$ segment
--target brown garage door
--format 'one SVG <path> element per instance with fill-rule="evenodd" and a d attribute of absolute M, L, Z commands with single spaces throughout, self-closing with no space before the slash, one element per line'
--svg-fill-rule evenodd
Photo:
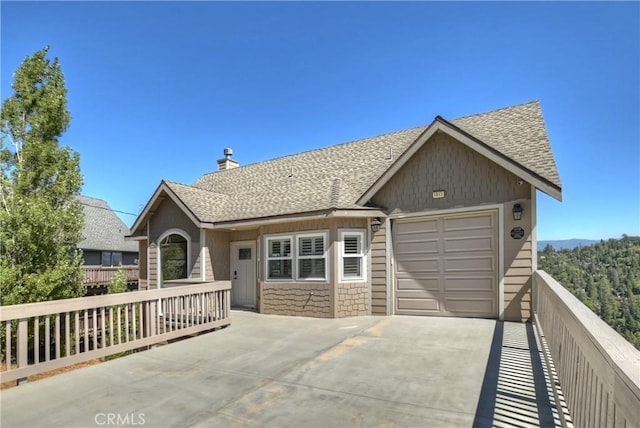
<path fill-rule="evenodd" d="M 395 220 L 393 231 L 396 281 L 395 296 L 395 314 L 476 317 L 497 318 L 497 229 L 495 212 L 482 212 L 473 214 L 442 216 L 434 216 L 417 219 Z"/>

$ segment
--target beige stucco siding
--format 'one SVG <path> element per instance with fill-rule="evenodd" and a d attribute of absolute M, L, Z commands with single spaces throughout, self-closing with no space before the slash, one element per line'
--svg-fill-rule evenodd
<path fill-rule="evenodd" d="M 497 203 L 516 199 L 529 197 L 530 187 L 526 184 L 518 184 L 519 178 L 446 134 L 438 133 L 423 145 L 418 151 L 380 190 L 372 199 L 375 204 L 386 208 L 390 214 L 405 212 L 419 212 L 427 210 L 452 208 L 462 206 L 472 206 L 490 203 Z M 445 197 L 441 199 L 432 199 L 433 191 L 445 191 Z"/>

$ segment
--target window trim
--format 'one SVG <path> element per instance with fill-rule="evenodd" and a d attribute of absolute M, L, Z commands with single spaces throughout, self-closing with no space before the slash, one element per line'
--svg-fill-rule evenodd
<path fill-rule="evenodd" d="M 358 282 L 367 282 L 367 258 L 368 248 L 366 244 L 366 234 L 365 229 L 339 229 L 339 244 L 338 242 L 339 251 L 338 257 L 339 261 L 339 279 L 341 283 Z M 354 258 L 359 257 L 361 261 L 361 269 L 360 276 L 356 277 L 345 277 L 344 272 L 344 258 Z M 360 254 L 346 254 L 344 241 L 346 236 L 356 236 L 359 238 L 361 246 L 360 245 L 361 250 Z"/>
<path fill-rule="evenodd" d="M 161 243 L 168 235 L 176 234 L 181 236 L 186 239 L 187 243 L 187 278 L 191 278 L 192 271 L 191 258 L 191 246 L 192 242 L 189 234 L 183 230 L 178 228 L 172 228 L 163 232 L 159 237 L 154 244 L 156 245 L 156 283 L 158 289 L 163 288 L 162 271 L 162 264 Z"/>
<path fill-rule="evenodd" d="M 328 241 L 329 235 L 328 230 L 315 230 L 313 231 L 307 231 L 276 234 L 267 234 L 263 235 L 264 247 L 264 261 L 263 265 L 264 271 L 264 282 L 277 283 L 281 282 L 290 283 L 329 283 L 329 265 L 330 261 L 329 252 L 330 246 Z M 324 278 L 311 278 L 307 279 L 299 277 L 299 268 L 298 264 L 299 260 L 307 258 L 321 258 L 318 256 L 298 256 L 298 239 L 306 237 L 318 237 L 322 236 L 324 245 L 322 258 L 325 260 L 325 267 Z M 292 268 L 292 273 L 291 278 L 269 278 L 269 260 L 291 260 Z M 270 257 L 269 244 L 271 240 L 281 240 L 284 239 L 291 239 L 291 257 Z"/>
<path fill-rule="evenodd" d="M 313 232 L 297 234 L 295 235 L 296 249 L 295 255 L 296 267 L 296 281 L 309 282 L 327 282 L 328 278 L 328 248 L 327 244 L 328 234 L 326 231 L 319 231 L 317 232 Z M 307 259 L 324 259 L 324 274 L 323 278 L 300 278 L 300 271 L 298 261 Z M 323 252 L 321 256 L 313 255 L 301 256 L 298 252 L 298 243 L 301 238 L 316 238 L 321 236 L 323 240 Z"/>
<path fill-rule="evenodd" d="M 295 266 L 294 259 L 295 250 L 294 245 L 295 242 L 294 235 L 290 234 L 280 234 L 276 235 L 265 235 L 265 281 L 274 282 L 292 282 L 295 276 L 294 275 Z M 291 260 L 292 267 L 291 270 L 291 278 L 269 278 L 269 262 L 272 260 Z M 270 241 L 287 240 L 285 239 L 290 239 L 290 251 L 289 256 L 272 257 L 269 248 Z"/>

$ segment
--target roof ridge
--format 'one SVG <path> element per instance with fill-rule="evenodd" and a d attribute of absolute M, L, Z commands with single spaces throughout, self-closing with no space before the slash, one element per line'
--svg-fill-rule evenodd
<path fill-rule="evenodd" d="M 88 199 L 90 200 L 103 202 L 108 205 L 108 202 L 104 199 L 93 197 L 81 194 L 76 194 L 78 195 L 72 195 L 74 196 L 78 199 L 81 198 Z"/>
<path fill-rule="evenodd" d="M 216 192 L 215 192 L 202 187 L 199 187 L 192 185 L 176 182 L 168 180 L 163 180 L 170 188 L 171 186 L 172 185 L 176 185 L 203 192 L 209 193 L 213 195 L 220 196 L 228 198 L 230 196 L 224 193 Z"/>
<path fill-rule="evenodd" d="M 451 119 L 448 121 L 453 121 L 457 120 L 466 119 L 472 117 L 476 117 L 488 114 L 491 114 L 506 110 L 508 110 L 532 104 L 540 104 L 540 100 L 531 100 L 533 101 L 524 102 L 519 104 L 498 108 L 490 110 L 483 112 L 472 114 Z"/>
<path fill-rule="evenodd" d="M 367 137 L 322 147 L 311 149 L 296 153 L 286 155 L 261 161 L 257 161 L 250 164 L 238 166 L 239 167 L 221 171 L 214 171 L 206 173 L 200 176 L 196 181 L 199 181 L 205 177 L 223 172 L 225 173 L 246 168 L 257 165 L 262 165 L 292 157 L 300 156 L 300 155 L 327 150 L 346 145 L 360 143 L 376 138 L 380 138 L 402 133 L 422 128 L 426 128 L 429 125 L 421 125 L 408 128 Z"/>

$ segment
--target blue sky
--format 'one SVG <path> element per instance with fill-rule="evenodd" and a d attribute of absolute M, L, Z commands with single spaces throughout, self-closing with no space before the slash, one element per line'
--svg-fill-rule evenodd
<path fill-rule="evenodd" d="M 116 210 L 138 214 L 162 179 L 191 184 L 202 174 L 214 170 L 224 147 L 233 147 L 235 159 L 245 164 L 430 123 L 437 114 L 449 119 L 539 99 L 563 186 L 564 202 L 539 194 L 538 239 L 590 238 L 597 239 L 640 234 L 640 3 L 512 2 L 441 3 L 437 2 L 314 2 L 232 2 L 1 2 L 1 97 L 11 96 L 12 73 L 27 55 L 50 44 L 50 57 L 57 56 L 65 73 L 72 124 L 60 142 L 80 152 L 85 194 L 104 199 Z M 131 226 L 136 217 L 121 213 L 123 220 Z"/>

